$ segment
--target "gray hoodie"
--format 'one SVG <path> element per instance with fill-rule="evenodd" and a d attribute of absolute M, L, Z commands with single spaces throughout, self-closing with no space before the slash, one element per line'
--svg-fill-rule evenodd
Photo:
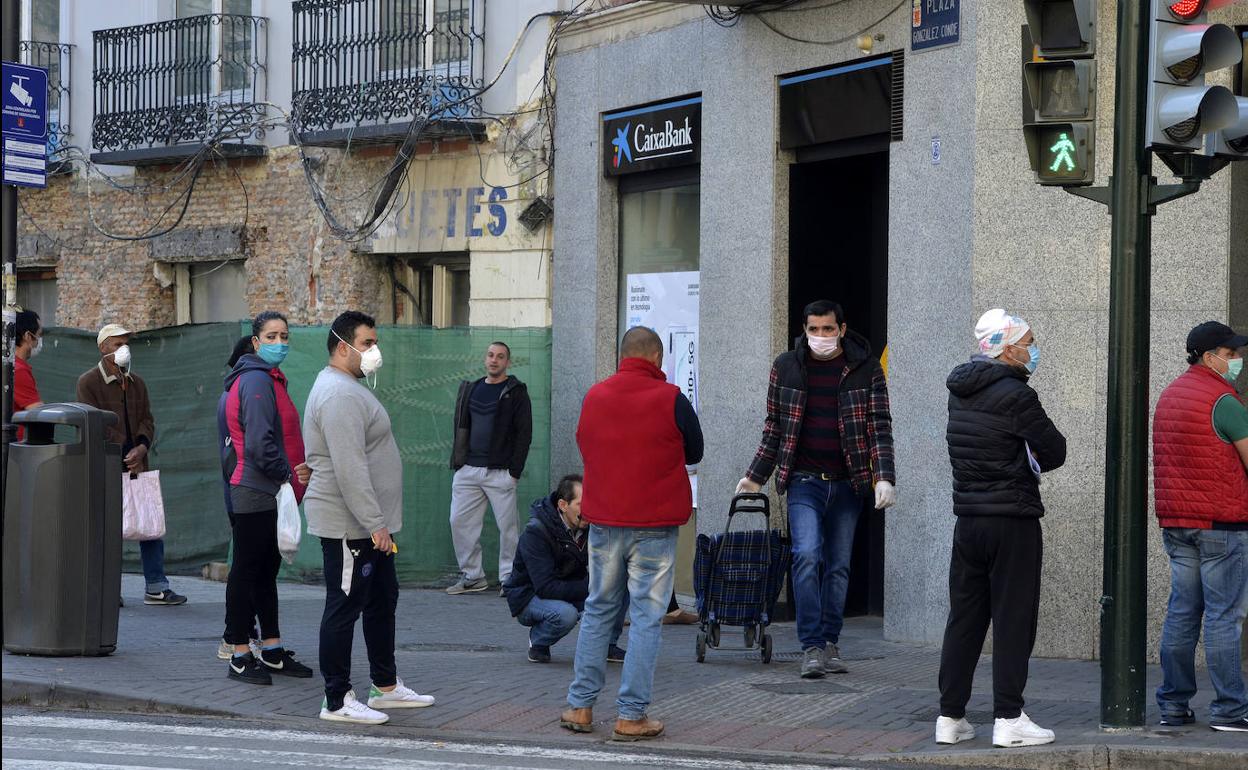
<path fill-rule="evenodd" d="M 312 478 L 304 502 L 309 534 L 327 538 L 366 539 L 385 526 L 392 535 L 400 531 L 402 524 L 402 465 L 388 414 L 369 388 L 347 373 L 327 366 L 318 376 L 308 398 L 303 425 L 306 461 L 312 471 Z"/>

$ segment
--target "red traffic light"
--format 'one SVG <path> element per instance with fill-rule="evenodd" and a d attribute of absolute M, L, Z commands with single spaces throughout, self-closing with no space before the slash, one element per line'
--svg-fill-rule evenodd
<path fill-rule="evenodd" d="M 1179 0 L 1179 2 L 1174 2 L 1169 4 L 1168 9 L 1171 14 L 1178 19 L 1186 21 L 1193 19 L 1199 15 L 1205 10 L 1206 0 Z"/>

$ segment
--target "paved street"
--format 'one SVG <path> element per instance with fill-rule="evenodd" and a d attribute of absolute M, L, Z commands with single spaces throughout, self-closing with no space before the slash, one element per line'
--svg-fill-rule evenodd
<path fill-rule="evenodd" d="M 701 666 L 694 661 L 694 627 L 665 627 L 651 714 L 667 723 L 667 734 L 644 751 L 713 750 L 743 757 L 798 757 L 825 762 L 904 756 L 938 761 L 973 755 L 977 763 L 992 765 L 1000 750 L 991 749 L 990 658 L 979 666 L 969 717 L 980 728 L 977 739 L 954 748 L 936 747 L 930 734 L 938 710 L 935 686 L 939 657 L 937 648 L 884 641 L 878 618 L 850 619 L 840 646 L 852 672 L 822 680 L 801 680 L 797 675 L 798 646 L 791 624 L 774 625 L 776 661 L 765 667 L 753 654 L 712 651 Z M 553 663 L 539 666 L 525 661 L 526 630 L 513 621 L 496 592 L 450 598 L 439 591 L 404 590 L 398 613 L 399 674 L 416 690 L 437 696 L 434 708 L 392 712 L 391 724 L 378 728 L 352 727 L 328 733 L 383 738 L 507 743 L 584 750 L 607 748 L 619 670 L 613 666 L 596 713 L 595 734 L 574 736 L 559 728 L 557 720 L 570 678 L 575 635 L 555 646 Z M 279 679 L 269 688 L 228 681 L 224 663 L 214 657 L 222 628 L 224 585 L 195 579 L 174 578 L 175 588 L 188 594 L 191 602 L 181 607 L 148 607 L 141 604 L 141 578 L 125 575 L 119 651 L 105 658 L 44 658 L 4 655 L 5 701 L 66 707 L 227 716 L 283 723 L 288 730 L 326 732 L 326 724 L 316 719 L 321 698 L 320 680 Z M 1233 751 L 1248 762 L 1248 735 L 1213 732 L 1206 726 L 1209 686 L 1203 672 L 1194 706 L 1199 722 L 1185 729 L 1152 729 L 1130 734 L 1105 734 L 1098 730 L 1099 666 L 1094 662 L 1036 659 L 1027 691 L 1027 713 L 1058 732 L 1058 748 L 1109 746 Z M 281 585 L 285 641 L 308 663 L 316 667 L 316 636 L 324 595 L 319 586 Z M 367 688 L 367 665 L 362 640 L 357 636 L 354 664 L 356 690 Z M 1155 667 L 1149 670 L 1151 688 L 1159 678 Z"/>
<path fill-rule="evenodd" d="M 153 768 L 188 770 L 230 768 L 336 768 L 340 770 L 469 770 L 477 767 L 504 770 L 610 770 L 664 768 L 679 770 L 759 770 L 773 765 L 727 759 L 664 756 L 642 751 L 506 745 L 498 742 L 453 742 L 352 735 L 346 742 L 343 730 L 290 730 L 279 726 L 243 727 L 205 719 L 145 719 L 138 717 L 100 718 L 64 713 L 38 713 L 21 710 L 3 716 L 3 767 L 48 770 L 109 770 Z M 784 770 L 833 770 L 831 765 L 784 764 Z"/>

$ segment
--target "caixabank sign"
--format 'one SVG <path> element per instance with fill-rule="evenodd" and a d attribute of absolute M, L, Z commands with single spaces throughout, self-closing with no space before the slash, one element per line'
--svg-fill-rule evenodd
<path fill-rule="evenodd" d="M 691 96 L 673 100 L 627 108 L 603 114 L 604 173 L 607 177 L 639 172 L 700 163 L 701 96 Z"/>

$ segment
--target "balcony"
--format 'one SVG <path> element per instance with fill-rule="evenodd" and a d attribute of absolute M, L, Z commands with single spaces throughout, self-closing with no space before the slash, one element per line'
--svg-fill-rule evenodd
<path fill-rule="evenodd" d="M 331 147 L 402 142 L 414 122 L 423 123 L 425 135 L 477 137 L 484 134 L 481 102 L 477 93 L 483 85 L 484 0 L 298 0 L 294 1 L 292 130 L 303 144 Z"/>
<path fill-rule="evenodd" d="M 214 144 L 222 157 L 263 157 L 263 129 L 257 122 L 264 117 L 267 94 L 267 18 L 235 14 L 205 14 L 148 24 L 94 31 L 94 82 L 93 161 L 106 164 L 139 165 L 175 163 L 199 153 L 209 142 Z"/>
<path fill-rule="evenodd" d="M 67 43 L 35 41 L 26 40 L 19 43 L 19 53 L 22 63 L 43 68 L 48 71 L 48 92 L 47 96 L 48 124 L 47 144 L 49 161 L 48 170 L 52 174 L 58 165 L 58 157 L 70 143 L 71 59 L 75 46 Z"/>

